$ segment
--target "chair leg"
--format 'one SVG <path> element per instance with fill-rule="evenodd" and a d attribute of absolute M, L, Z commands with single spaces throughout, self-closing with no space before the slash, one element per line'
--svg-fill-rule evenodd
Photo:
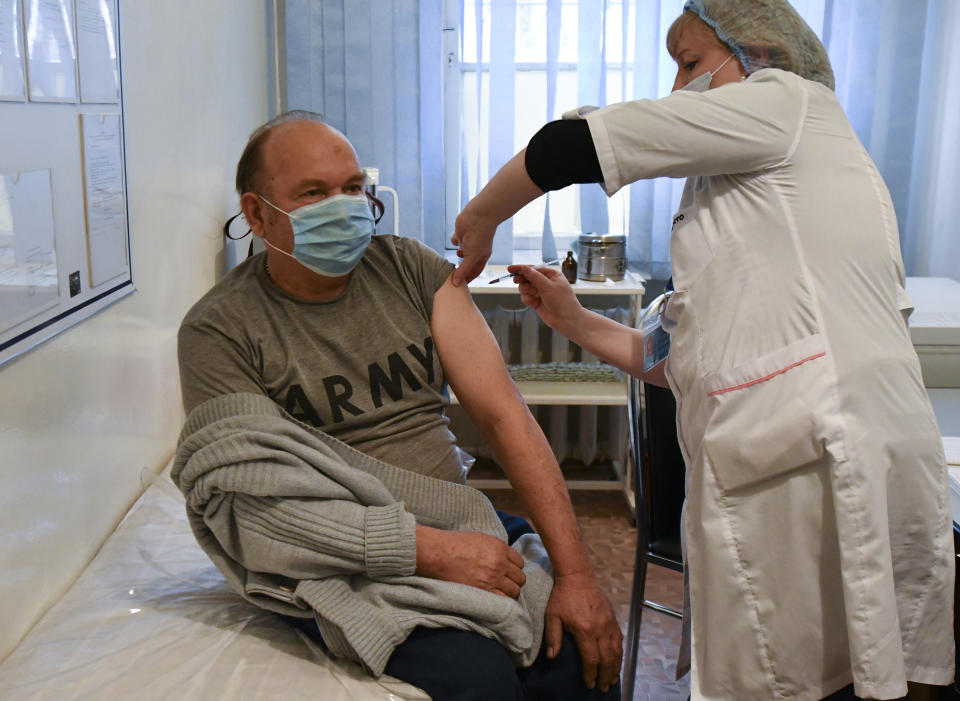
<path fill-rule="evenodd" d="M 635 563 L 625 653 L 625 666 L 621 687 L 622 693 L 621 697 L 622 701 L 632 701 L 635 687 L 636 669 L 638 660 L 640 629 L 643 610 L 647 561 L 645 542 L 642 526 L 638 525 L 638 540 L 635 558 Z"/>

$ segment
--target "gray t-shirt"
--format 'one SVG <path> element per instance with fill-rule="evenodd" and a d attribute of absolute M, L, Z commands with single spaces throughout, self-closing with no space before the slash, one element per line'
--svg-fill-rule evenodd
<path fill-rule="evenodd" d="M 442 369 L 432 340 L 430 322 L 434 294 L 446 280 L 454 266 L 414 239 L 376 235 L 340 297 L 320 303 L 297 299 L 280 290 L 266 274 L 264 253 L 250 258 L 214 286 L 187 314 L 178 333 L 178 353 L 184 406 L 188 413 L 205 399 L 236 392 L 263 393 L 295 417 L 370 455 L 413 472 L 462 483 L 466 473 L 444 412 L 448 399 Z"/>

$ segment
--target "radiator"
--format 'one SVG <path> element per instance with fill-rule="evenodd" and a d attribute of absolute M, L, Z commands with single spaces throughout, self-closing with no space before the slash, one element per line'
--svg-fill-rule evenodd
<path fill-rule="evenodd" d="M 597 380 L 617 380 L 622 374 L 603 364 L 592 354 L 571 343 L 563 336 L 544 325 L 530 308 L 511 309 L 499 306 L 482 312 L 500 347 L 504 361 L 516 373 L 537 364 L 550 364 L 551 375 L 564 374 L 564 365 L 568 365 L 569 377 L 595 376 Z M 616 461 L 623 465 L 627 431 L 625 407 L 621 406 L 530 406 L 531 411 L 543 430 L 559 463 L 570 458 L 588 465 L 603 461 Z M 476 431 L 462 425 L 462 417 L 457 415 L 453 428 L 463 449 L 478 457 L 492 458 L 492 452 Z M 593 310 L 621 323 L 630 323 L 630 310 L 623 306 Z"/>

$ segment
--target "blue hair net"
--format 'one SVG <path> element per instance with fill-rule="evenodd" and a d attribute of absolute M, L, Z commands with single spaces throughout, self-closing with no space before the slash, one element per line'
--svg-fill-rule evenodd
<path fill-rule="evenodd" d="M 686 0 L 684 10 L 695 14 L 715 31 L 719 39 L 730 47 L 748 74 L 769 67 L 786 70 L 834 89 L 834 76 L 826 50 L 816 35 L 786 0 Z"/>

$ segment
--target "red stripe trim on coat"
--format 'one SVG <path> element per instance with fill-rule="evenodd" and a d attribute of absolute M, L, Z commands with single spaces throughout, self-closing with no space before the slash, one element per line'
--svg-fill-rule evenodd
<path fill-rule="evenodd" d="M 712 396 L 721 394 L 744 388 L 756 384 L 766 381 L 774 377 L 800 365 L 806 362 L 825 356 L 826 352 L 821 352 L 793 363 L 766 376 L 738 385 L 713 391 L 707 394 L 707 396 Z"/>

